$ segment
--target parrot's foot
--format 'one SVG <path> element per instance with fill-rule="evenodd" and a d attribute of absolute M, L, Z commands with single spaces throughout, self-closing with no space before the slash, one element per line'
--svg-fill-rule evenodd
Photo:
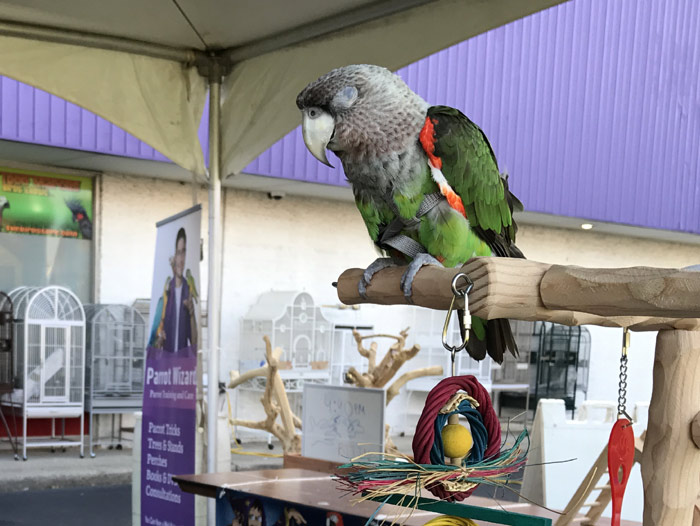
<path fill-rule="evenodd" d="M 392 267 L 396 265 L 391 258 L 378 258 L 366 268 L 358 285 L 358 290 L 359 294 L 363 299 L 367 300 L 366 289 L 374 275 L 379 271 L 386 268 Z"/>
<path fill-rule="evenodd" d="M 401 288 L 404 293 L 404 295 L 409 303 L 413 303 L 412 298 L 412 286 L 414 278 L 420 269 L 425 265 L 436 265 L 442 267 L 443 265 L 439 261 L 429 254 L 425 253 L 421 253 L 416 255 L 407 268 L 401 279 Z"/>

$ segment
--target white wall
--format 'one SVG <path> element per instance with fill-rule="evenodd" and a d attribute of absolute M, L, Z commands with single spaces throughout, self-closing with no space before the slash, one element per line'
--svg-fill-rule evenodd
<path fill-rule="evenodd" d="M 225 193 L 221 360 L 222 381 L 229 370 L 237 368 L 240 320 L 261 293 L 270 290 L 306 290 L 321 304 L 333 304 L 338 302 L 332 283 L 345 268 L 366 266 L 377 256 L 353 203 L 287 195 L 282 200 L 270 200 L 265 193 L 227 189 Z M 101 193 L 102 218 L 100 222 L 99 301 L 131 303 L 136 298 L 147 298 L 150 293 L 156 222 L 193 205 L 192 185 L 118 175 L 104 175 Z M 639 239 L 581 231 L 522 225 L 518 234 L 518 244 L 528 258 L 544 262 L 599 267 L 646 265 L 661 267 L 682 267 L 700 262 L 700 246 Z M 589 399 L 616 399 L 621 330 L 593 327 Z M 629 403 L 648 400 L 650 395 L 654 334 L 635 334 L 631 342 Z M 374 323 L 379 330 L 396 330 L 385 325 L 405 326 L 399 318 L 401 310 L 380 306 L 384 322 Z M 207 240 L 206 190 L 200 189 L 198 195 L 204 206 L 202 236 Z M 202 291 L 206 297 L 207 249 L 205 240 Z"/>
<path fill-rule="evenodd" d="M 332 284 L 345 268 L 367 266 L 377 255 L 355 208 L 349 203 L 329 201 L 288 196 L 281 200 L 272 200 L 262 193 L 226 190 L 225 214 L 222 327 L 222 371 L 237 367 L 239 322 L 261 293 L 271 290 L 301 290 L 309 292 L 318 304 L 335 304 L 339 301 Z"/>
<path fill-rule="evenodd" d="M 122 303 L 131 305 L 136 298 L 150 298 L 153 273 L 153 260 L 155 255 L 156 223 L 194 205 L 192 185 L 148 178 L 111 174 L 101 176 L 99 203 L 101 213 L 98 223 L 98 281 L 95 301 L 103 303 Z M 202 235 L 205 241 L 204 251 L 205 259 L 201 268 L 202 291 L 207 291 L 207 234 L 208 230 L 207 215 L 207 192 L 198 190 L 198 199 L 203 200 Z"/>

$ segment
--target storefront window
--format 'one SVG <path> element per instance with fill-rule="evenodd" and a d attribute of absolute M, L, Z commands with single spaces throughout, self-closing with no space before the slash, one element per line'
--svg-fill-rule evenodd
<path fill-rule="evenodd" d="M 93 182 L 91 178 L 25 170 L 0 168 L 0 290 L 8 292 L 19 286 L 35 286 L 58 285 L 70 289 L 84 302 L 91 301 L 93 279 L 91 259 L 93 228 Z"/>

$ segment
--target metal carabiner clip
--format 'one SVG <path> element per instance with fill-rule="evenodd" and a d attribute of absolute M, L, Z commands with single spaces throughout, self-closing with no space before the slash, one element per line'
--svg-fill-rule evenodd
<path fill-rule="evenodd" d="M 469 338 L 470 318 L 468 304 L 468 293 L 473 289 L 473 281 L 464 273 L 457 273 L 452 280 L 451 286 L 453 297 L 446 316 L 442 334 L 442 343 L 444 348 L 451 353 L 452 376 L 455 376 L 456 371 L 455 369 L 456 353 L 465 349 L 468 343 Z M 450 345 L 447 341 L 447 336 L 452 313 L 454 309 L 455 301 L 459 298 L 463 298 L 464 302 L 464 317 L 463 324 L 466 329 L 464 340 L 459 346 Z M 466 287 L 458 288 L 458 284 L 461 279 L 465 280 Z"/>

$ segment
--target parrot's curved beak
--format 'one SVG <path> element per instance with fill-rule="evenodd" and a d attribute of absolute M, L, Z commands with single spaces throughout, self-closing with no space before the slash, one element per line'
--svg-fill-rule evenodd
<path fill-rule="evenodd" d="M 321 112 L 312 117 L 307 111 L 303 112 L 302 133 L 306 147 L 315 158 L 324 164 L 332 168 L 334 167 L 328 160 L 326 154 L 326 148 L 333 135 L 335 125 L 333 117 L 328 113 L 320 111 Z"/>

